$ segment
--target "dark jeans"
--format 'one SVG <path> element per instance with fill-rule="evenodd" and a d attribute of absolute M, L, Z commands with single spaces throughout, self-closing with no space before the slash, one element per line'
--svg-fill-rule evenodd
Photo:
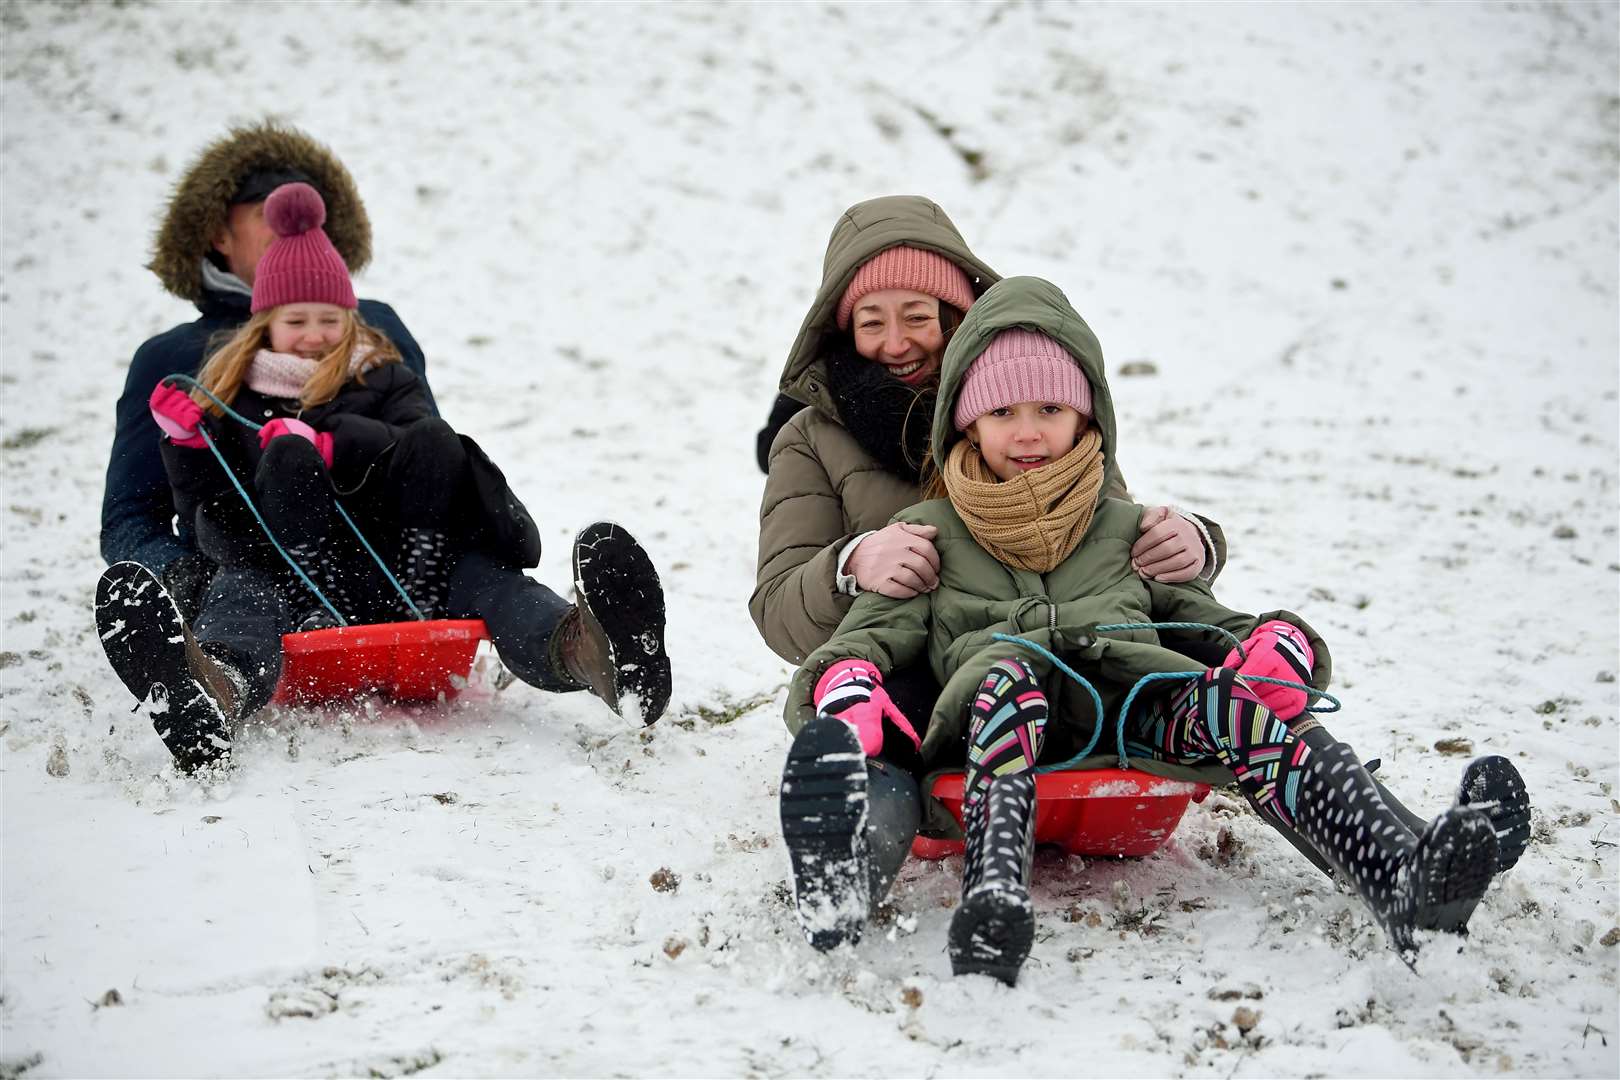
<path fill-rule="evenodd" d="M 447 607 L 453 618 L 483 618 L 502 663 L 521 680 L 540 689 L 557 692 L 578 690 L 584 688 L 553 666 L 550 654 L 552 634 L 571 605 L 543 584 L 479 551 L 463 554 L 452 573 Z"/>

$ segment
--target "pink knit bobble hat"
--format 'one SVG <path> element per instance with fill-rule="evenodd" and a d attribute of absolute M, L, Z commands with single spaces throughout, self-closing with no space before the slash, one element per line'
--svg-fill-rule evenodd
<path fill-rule="evenodd" d="M 930 295 L 963 311 L 968 310 L 975 298 L 969 277 L 956 263 L 937 253 L 907 246 L 897 246 L 882 251 L 860 266 L 840 300 L 836 316 L 837 326 L 841 331 L 849 327 L 854 307 L 861 298 L 871 293 L 888 289 L 909 289 Z"/>
<path fill-rule="evenodd" d="M 1024 402 L 1067 404 L 1089 419 L 1092 414 L 1092 390 L 1077 361 L 1058 342 L 1042 333 L 1022 328 L 1010 328 L 997 333 L 963 378 L 953 418 L 956 430 L 965 431 L 976 419 L 996 409 Z"/>
<path fill-rule="evenodd" d="M 304 302 L 329 304 L 354 310 L 358 305 L 345 262 L 321 227 L 327 217 L 324 202 L 315 188 L 305 183 L 289 183 L 276 188 L 264 202 L 264 219 L 276 237 L 262 257 L 256 269 L 251 307 L 253 313 L 287 304 Z"/>

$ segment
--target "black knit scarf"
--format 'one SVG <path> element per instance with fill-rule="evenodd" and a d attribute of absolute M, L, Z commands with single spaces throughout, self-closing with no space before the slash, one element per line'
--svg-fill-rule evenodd
<path fill-rule="evenodd" d="M 922 467 L 926 458 L 937 393 L 935 386 L 918 391 L 888 373 L 883 365 L 860 356 L 846 334 L 824 338 L 822 353 L 827 365 L 829 386 L 844 426 L 862 448 L 887 471 L 918 484 Z"/>

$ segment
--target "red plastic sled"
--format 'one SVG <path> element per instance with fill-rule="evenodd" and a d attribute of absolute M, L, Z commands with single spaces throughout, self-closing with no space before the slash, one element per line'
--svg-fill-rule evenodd
<path fill-rule="evenodd" d="M 376 692 L 394 703 L 431 702 L 455 697 L 468 674 L 479 642 L 490 637 L 483 620 L 430 620 L 341 627 L 283 635 L 283 670 L 271 702 L 307 706 L 345 701 Z"/>
<path fill-rule="evenodd" d="M 1201 802 L 1211 789 L 1205 784 L 1157 777 L 1137 770 L 1104 769 L 1046 772 L 1037 776 L 1036 842 L 1060 845 L 1069 854 L 1095 856 L 1144 856 L 1158 849 L 1174 831 L 1191 801 Z M 937 778 L 931 791 L 960 822 L 963 785 L 962 773 L 948 773 Z M 911 852 L 917 857 L 934 861 L 962 851 L 963 842 L 917 837 Z"/>

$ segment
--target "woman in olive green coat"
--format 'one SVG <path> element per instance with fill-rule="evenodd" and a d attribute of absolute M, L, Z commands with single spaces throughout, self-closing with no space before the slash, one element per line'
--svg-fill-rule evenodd
<path fill-rule="evenodd" d="M 1034 767 L 1044 747 L 1053 761 L 1114 750 L 1148 772 L 1237 783 L 1267 819 L 1296 832 L 1362 895 L 1399 950 L 1410 953 L 1415 929 L 1462 931 L 1497 866 L 1497 826 L 1482 810 L 1459 804 L 1416 831 L 1391 807 L 1349 749 L 1336 741 L 1312 747 L 1300 736 L 1308 686 L 1324 691 L 1331 671 L 1326 645 L 1302 619 L 1286 611 L 1251 617 L 1220 605 L 1202 580 L 1168 585 L 1136 574 L 1129 553 L 1142 511 L 1106 493 L 1118 486 L 1112 403 L 1096 338 L 1056 288 L 1036 278 L 1002 280 L 974 303 L 946 351 L 932 430 L 932 461 L 947 496 L 902 511 L 897 521 L 932 530 L 939 559 L 938 587 L 906 598 L 862 593 L 831 639 L 807 658 L 789 692 L 788 721 L 798 732 L 784 782 L 783 825 L 801 812 L 815 827 L 787 830 L 801 919 L 814 944 L 828 945 L 857 936 L 869 897 L 863 822 L 867 774 L 864 759 L 894 744 L 912 747 L 928 765 L 966 763 L 964 893 L 949 934 L 953 969 L 1014 980 L 1031 945 L 1034 925 L 1027 887 L 1034 815 Z M 926 661 L 943 687 L 923 733 L 883 689 L 886 673 Z M 1220 643 L 1223 631 L 1244 642 L 1210 670 L 1149 624 L 1202 624 L 1174 632 Z M 1526 821 L 1522 783 L 1505 759 L 1484 759 L 1516 793 Z M 1127 693 L 1147 684 L 1120 726 L 1120 746 L 1107 746 Z M 1061 674 L 1059 659 L 1082 677 Z"/>

